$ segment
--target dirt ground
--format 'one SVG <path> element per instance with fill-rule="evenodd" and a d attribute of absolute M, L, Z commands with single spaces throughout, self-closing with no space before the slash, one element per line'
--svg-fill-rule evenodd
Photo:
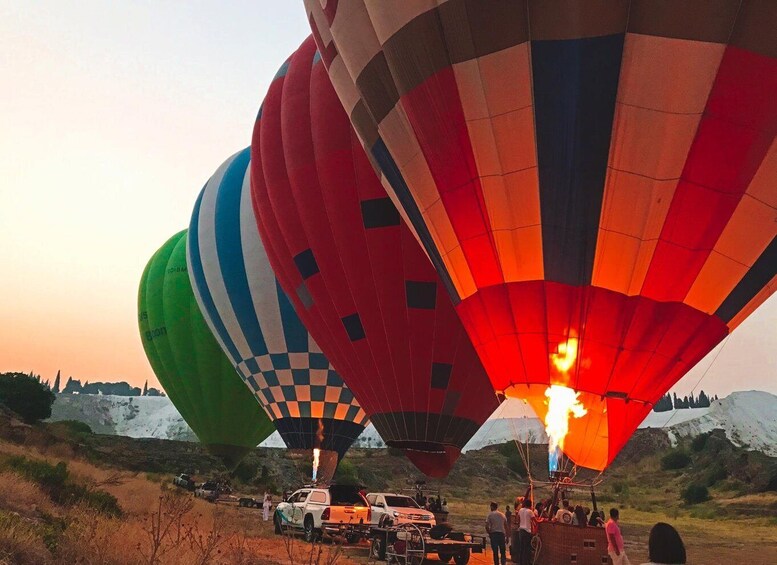
<path fill-rule="evenodd" d="M 686 545 L 689 565 L 723 565 L 736 564 L 759 565 L 777 565 L 777 541 L 758 541 L 754 536 L 759 535 L 760 527 L 752 526 L 748 528 L 736 523 L 723 523 L 725 527 L 732 527 L 730 537 L 720 535 L 717 523 L 704 524 L 710 520 L 697 520 L 703 524 L 684 524 L 680 529 Z M 250 546 L 255 555 L 267 560 L 268 565 L 285 565 L 289 563 L 283 538 L 274 535 L 270 526 L 261 524 L 259 528 L 259 537 L 252 539 Z M 648 561 L 647 550 L 648 526 L 629 524 L 624 520 L 623 527 L 627 553 L 633 565 L 639 565 Z M 342 548 L 337 563 L 341 565 L 364 565 L 369 563 L 367 542 Z M 484 554 L 472 554 L 470 563 L 474 565 L 492 565 L 493 557 L 489 547 Z M 298 537 L 294 542 L 299 556 L 309 551 L 310 546 Z M 439 562 L 433 554 L 425 562 L 430 564 Z M 770 529 L 769 534 L 775 535 L 773 526 L 761 526 Z M 324 542 L 323 548 L 332 548 L 332 544 Z M 661 520 L 662 516 L 656 516 L 656 521 Z"/>

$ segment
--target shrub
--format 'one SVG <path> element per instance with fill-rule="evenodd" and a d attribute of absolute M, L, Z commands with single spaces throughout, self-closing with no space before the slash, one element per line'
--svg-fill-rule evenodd
<path fill-rule="evenodd" d="M 517 452 L 507 458 L 506 463 L 507 468 L 512 471 L 522 476 L 526 475 L 526 470 L 525 465 L 523 460 Z"/>
<path fill-rule="evenodd" d="M 19 373 L 5 373 L 0 375 L 0 401 L 20 416 L 28 423 L 32 423 L 51 417 L 51 408 L 56 396 L 43 384 L 33 377 Z"/>
<path fill-rule="evenodd" d="M 498 448 L 498 452 L 505 457 L 509 457 L 513 455 L 518 454 L 518 448 L 514 442 L 509 442 L 500 444 Z"/>
<path fill-rule="evenodd" d="M 674 450 L 665 455 L 661 460 L 661 468 L 664 470 L 675 470 L 684 468 L 690 464 L 690 457 L 684 451 L 678 450 Z"/>
<path fill-rule="evenodd" d="M 91 427 L 87 424 L 83 422 L 74 420 L 63 420 L 56 423 L 64 428 L 69 432 L 76 435 L 88 435 L 93 433 Z"/>
<path fill-rule="evenodd" d="M 702 484 L 696 483 L 690 483 L 682 493 L 683 500 L 688 504 L 694 504 L 703 502 L 709 499 L 709 493 L 707 487 Z"/>
<path fill-rule="evenodd" d="M 704 480 L 705 484 L 709 487 L 713 486 L 718 482 L 723 480 L 727 478 L 728 473 L 724 467 L 719 463 L 715 463 L 705 474 Z"/>
<path fill-rule="evenodd" d="M 710 435 L 709 433 L 705 433 L 694 437 L 691 443 L 691 448 L 694 452 L 698 452 L 702 451 L 706 447 L 707 441 Z"/>
<path fill-rule="evenodd" d="M 81 503 L 110 516 L 121 516 L 121 510 L 117 499 L 112 495 L 103 491 L 91 489 L 83 484 L 74 482 L 70 477 L 66 463 L 62 462 L 52 465 L 45 461 L 30 459 L 20 456 L 15 456 L 7 460 L 8 467 L 20 475 L 39 485 L 44 490 L 51 500 L 59 504 L 73 505 Z"/>
<path fill-rule="evenodd" d="M 257 472 L 257 465 L 246 461 L 242 461 L 235 469 L 232 473 L 232 476 L 244 483 L 248 483 L 256 476 Z"/>
<path fill-rule="evenodd" d="M 359 481 L 354 464 L 347 460 L 341 460 L 341 461 L 335 473 L 334 478 L 339 484 L 358 484 Z"/>

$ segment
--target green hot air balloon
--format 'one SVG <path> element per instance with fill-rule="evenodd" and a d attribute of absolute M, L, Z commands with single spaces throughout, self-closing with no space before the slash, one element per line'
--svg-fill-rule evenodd
<path fill-rule="evenodd" d="M 188 276 L 186 258 L 187 229 L 171 237 L 153 256 L 145 268 L 140 284 L 138 302 L 140 333 L 144 349 L 155 374 L 171 400 L 202 443 L 230 469 L 234 468 L 249 451 L 273 432 L 274 427 L 256 399 L 242 381 L 209 329 L 198 307 Z"/>

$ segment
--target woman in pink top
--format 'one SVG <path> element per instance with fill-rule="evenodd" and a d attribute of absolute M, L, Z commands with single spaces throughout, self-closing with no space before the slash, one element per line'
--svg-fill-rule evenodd
<path fill-rule="evenodd" d="M 605 526 L 608 543 L 608 553 L 614 565 L 630 565 L 630 562 L 625 552 L 623 540 L 618 523 L 619 517 L 619 510 L 613 507 L 610 511 L 610 517 Z"/>

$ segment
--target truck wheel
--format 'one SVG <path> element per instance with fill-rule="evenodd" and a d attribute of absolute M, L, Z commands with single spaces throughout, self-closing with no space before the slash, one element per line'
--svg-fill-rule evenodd
<path fill-rule="evenodd" d="M 276 514 L 273 519 L 274 525 L 274 533 L 279 535 L 283 534 L 283 531 L 280 517 Z"/>
<path fill-rule="evenodd" d="M 438 553 L 438 560 L 443 563 L 448 563 L 453 558 L 453 554 L 442 553 Z"/>
<path fill-rule="evenodd" d="M 346 543 L 350 544 L 354 544 L 358 542 L 359 541 L 361 537 L 359 534 L 355 533 L 347 533 L 345 536 Z"/>
<path fill-rule="evenodd" d="M 307 516 L 304 521 L 304 538 L 306 542 L 313 543 L 316 541 L 317 537 L 312 516 Z"/>
<path fill-rule="evenodd" d="M 381 561 L 386 559 L 386 549 L 384 541 L 378 536 L 372 539 L 370 549 L 370 556 L 372 559 L 381 560 Z"/>
<path fill-rule="evenodd" d="M 456 565 L 465 565 L 469 562 L 470 554 L 469 550 L 466 550 L 454 555 L 454 561 Z"/>

